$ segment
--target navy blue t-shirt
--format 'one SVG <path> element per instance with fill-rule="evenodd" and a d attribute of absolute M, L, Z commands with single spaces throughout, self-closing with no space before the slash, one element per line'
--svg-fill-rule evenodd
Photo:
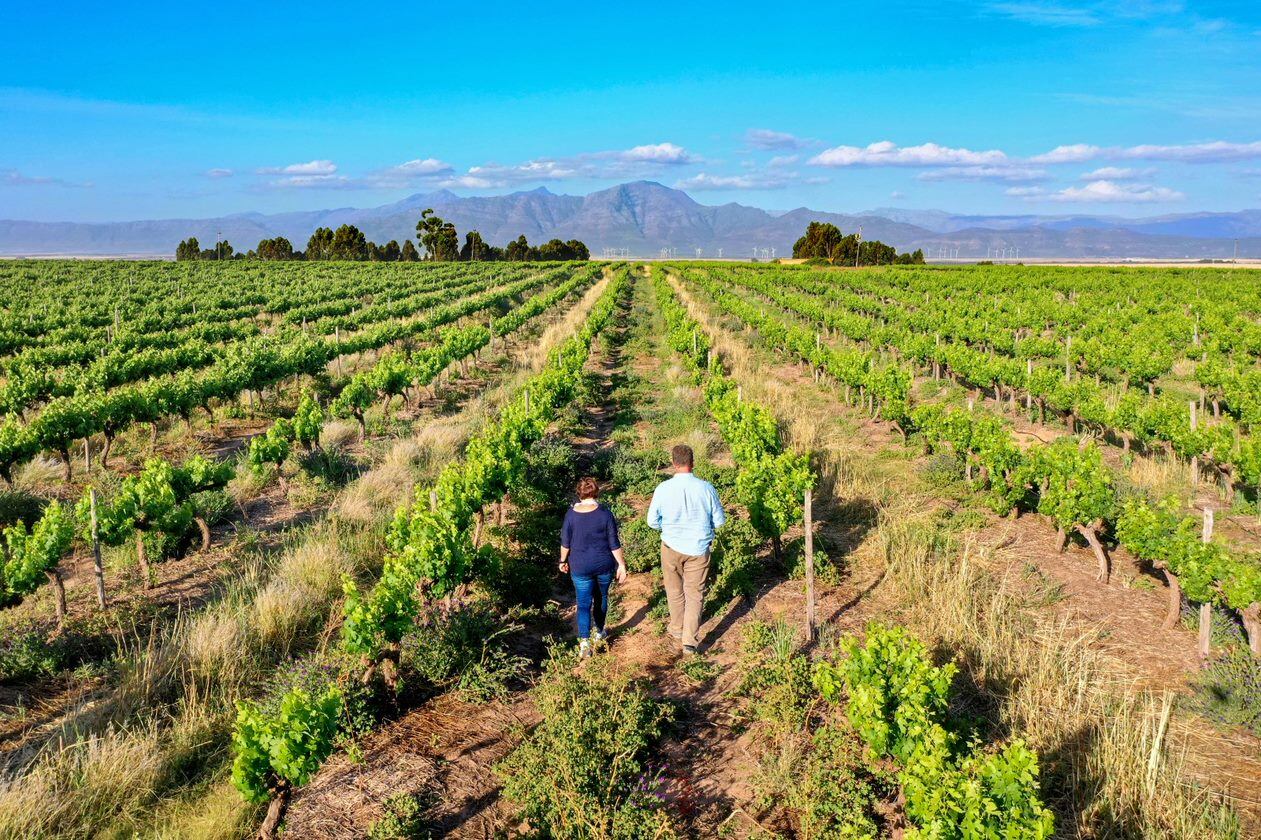
<path fill-rule="evenodd" d="M 617 520 L 610 511 L 598 503 L 596 509 L 588 512 L 578 512 L 571 508 L 567 510 L 561 530 L 561 546 L 570 549 L 568 561 L 572 575 L 595 575 L 613 572 L 617 566 L 612 551 L 621 548 Z"/>

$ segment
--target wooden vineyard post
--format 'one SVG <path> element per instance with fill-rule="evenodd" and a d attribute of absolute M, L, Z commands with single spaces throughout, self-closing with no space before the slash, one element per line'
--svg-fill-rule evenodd
<path fill-rule="evenodd" d="M 812 642 L 815 637 L 816 625 L 814 579 L 813 519 L 812 514 L 812 490 L 808 488 L 804 492 L 803 508 L 805 535 L 805 625 L 807 642 Z"/>
<path fill-rule="evenodd" d="M 1254 658 L 1261 659 L 1261 602 L 1253 602 L 1241 611 L 1244 625 L 1247 635 L 1250 650 Z"/>
<path fill-rule="evenodd" d="M 524 407 L 526 415 L 528 416 L 530 412 L 531 406 L 531 397 L 530 390 L 526 389 L 524 393 Z"/>
<path fill-rule="evenodd" d="M 1071 381 L 1071 356 L 1072 336 L 1070 335 L 1066 338 L 1065 352 L 1066 350 L 1065 365 L 1065 381 L 1067 382 Z"/>
<path fill-rule="evenodd" d="M 1189 418 L 1190 428 L 1193 433 L 1197 430 L 1198 422 L 1197 403 L 1194 399 L 1189 402 Z M 1193 489 L 1198 487 L 1199 475 L 1199 461 L 1198 454 L 1191 456 L 1191 480 Z"/>
<path fill-rule="evenodd" d="M 90 512 L 90 527 L 94 564 L 94 573 L 98 605 L 101 609 L 105 609 L 107 605 L 106 601 L 102 555 L 98 534 L 96 494 L 94 488 L 89 490 Z"/>
<path fill-rule="evenodd" d="M 1026 371 L 1027 381 L 1026 385 L 1025 406 L 1026 411 L 1030 412 L 1032 408 L 1032 401 L 1031 380 L 1033 369 L 1033 362 L 1031 357 L 1026 360 Z"/>
<path fill-rule="evenodd" d="M 429 490 L 429 499 L 431 511 L 432 512 L 436 513 L 438 508 L 437 495 L 436 490 Z"/>
<path fill-rule="evenodd" d="M 1212 604 L 1208 600 L 1200 604 L 1199 613 L 1199 654 L 1202 667 L 1207 665 L 1211 652 Z M 1212 508 L 1205 508 L 1202 536 L 1202 542 L 1206 543 L 1210 542 L 1214 524 L 1214 514 Z"/>
<path fill-rule="evenodd" d="M 338 377 L 341 378 L 343 374 L 340 346 L 340 334 L 339 327 L 335 326 L 334 332 L 335 340 L 335 356 L 336 360 Z"/>

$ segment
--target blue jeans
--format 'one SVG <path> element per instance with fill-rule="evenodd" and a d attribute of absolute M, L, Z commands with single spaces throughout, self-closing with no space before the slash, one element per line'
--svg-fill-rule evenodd
<path fill-rule="evenodd" d="M 591 575 L 570 574 L 575 587 L 577 606 L 577 621 L 578 637 L 583 640 L 591 637 L 593 618 L 596 632 L 603 631 L 608 608 L 608 591 L 613 578 L 612 571 L 603 574 Z"/>

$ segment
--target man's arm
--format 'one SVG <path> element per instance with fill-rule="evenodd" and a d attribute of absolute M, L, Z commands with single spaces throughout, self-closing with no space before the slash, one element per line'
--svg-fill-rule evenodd
<path fill-rule="evenodd" d="M 727 518 L 717 491 L 711 484 L 710 487 L 710 511 L 712 527 L 716 530 L 725 525 Z"/>
<path fill-rule="evenodd" d="M 662 525 L 662 513 L 658 499 L 659 487 L 653 494 L 647 513 L 646 520 L 649 527 L 660 532 Z"/>

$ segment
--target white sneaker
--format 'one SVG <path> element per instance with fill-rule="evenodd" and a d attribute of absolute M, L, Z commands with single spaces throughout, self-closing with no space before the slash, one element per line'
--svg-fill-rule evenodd
<path fill-rule="evenodd" d="M 590 641 L 587 639 L 580 640 L 579 657 L 583 659 L 588 658 L 592 655 L 592 649 Z"/>
<path fill-rule="evenodd" d="M 603 629 L 596 632 L 594 637 L 596 641 L 602 642 L 607 640 L 609 635 L 607 629 Z"/>

